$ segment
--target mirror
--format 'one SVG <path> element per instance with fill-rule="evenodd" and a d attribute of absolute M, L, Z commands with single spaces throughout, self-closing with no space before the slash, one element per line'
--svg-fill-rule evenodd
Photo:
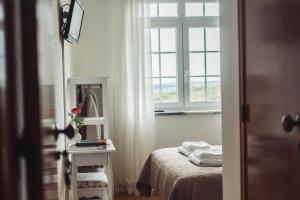
<path fill-rule="evenodd" d="M 108 138 L 108 131 L 106 112 L 106 108 L 105 104 L 106 100 L 106 86 L 107 78 L 71 78 L 69 82 L 70 82 L 70 107 L 69 112 L 73 108 L 80 108 L 81 111 L 80 116 L 84 118 L 84 126 L 79 129 L 79 133 L 81 134 L 81 140 L 91 140 Z"/>
<path fill-rule="evenodd" d="M 102 84 L 76 84 L 76 107 L 80 108 L 81 110 L 81 116 L 85 118 L 88 117 L 103 117 L 103 88 Z"/>
<path fill-rule="evenodd" d="M 98 139 L 103 138 L 104 129 L 104 125 L 84 125 L 79 131 L 82 137 L 82 140 L 94 140 Z"/>

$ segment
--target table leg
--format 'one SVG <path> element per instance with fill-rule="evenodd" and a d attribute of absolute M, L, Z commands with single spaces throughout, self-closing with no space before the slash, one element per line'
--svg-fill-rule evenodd
<path fill-rule="evenodd" d="M 114 198 L 114 186 L 113 177 L 112 162 L 111 154 L 109 152 L 108 154 L 108 163 L 106 167 L 108 169 L 106 169 L 108 181 L 108 200 L 113 200 Z"/>
<path fill-rule="evenodd" d="M 72 199 L 70 200 L 77 200 L 77 175 L 78 169 L 76 165 L 74 164 L 76 163 L 75 160 L 75 156 L 73 153 L 72 158 L 72 169 L 71 174 L 72 172 L 71 181 L 71 191 L 72 195 L 71 193 Z"/>

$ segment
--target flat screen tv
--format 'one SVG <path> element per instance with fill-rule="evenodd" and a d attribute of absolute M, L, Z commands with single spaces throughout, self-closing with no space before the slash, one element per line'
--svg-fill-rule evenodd
<path fill-rule="evenodd" d="M 64 38 L 71 43 L 77 45 L 79 42 L 80 35 L 82 24 L 84 13 L 84 9 L 81 4 L 80 1 L 81 0 L 71 0 L 70 7 L 68 14 L 67 19 L 65 26 L 64 34 Z"/>

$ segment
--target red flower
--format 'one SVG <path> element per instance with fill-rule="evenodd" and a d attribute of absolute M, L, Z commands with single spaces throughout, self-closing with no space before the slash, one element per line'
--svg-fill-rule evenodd
<path fill-rule="evenodd" d="M 81 112 L 80 108 L 74 108 L 70 111 L 75 114 L 80 114 Z"/>

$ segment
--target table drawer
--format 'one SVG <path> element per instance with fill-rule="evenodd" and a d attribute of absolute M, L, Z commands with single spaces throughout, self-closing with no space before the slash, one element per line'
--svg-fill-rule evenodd
<path fill-rule="evenodd" d="M 76 166 L 86 166 L 103 165 L 107 165 L 108 161 L 108 154 L 78 154 L 74 156 L 74 162 Z"/>

